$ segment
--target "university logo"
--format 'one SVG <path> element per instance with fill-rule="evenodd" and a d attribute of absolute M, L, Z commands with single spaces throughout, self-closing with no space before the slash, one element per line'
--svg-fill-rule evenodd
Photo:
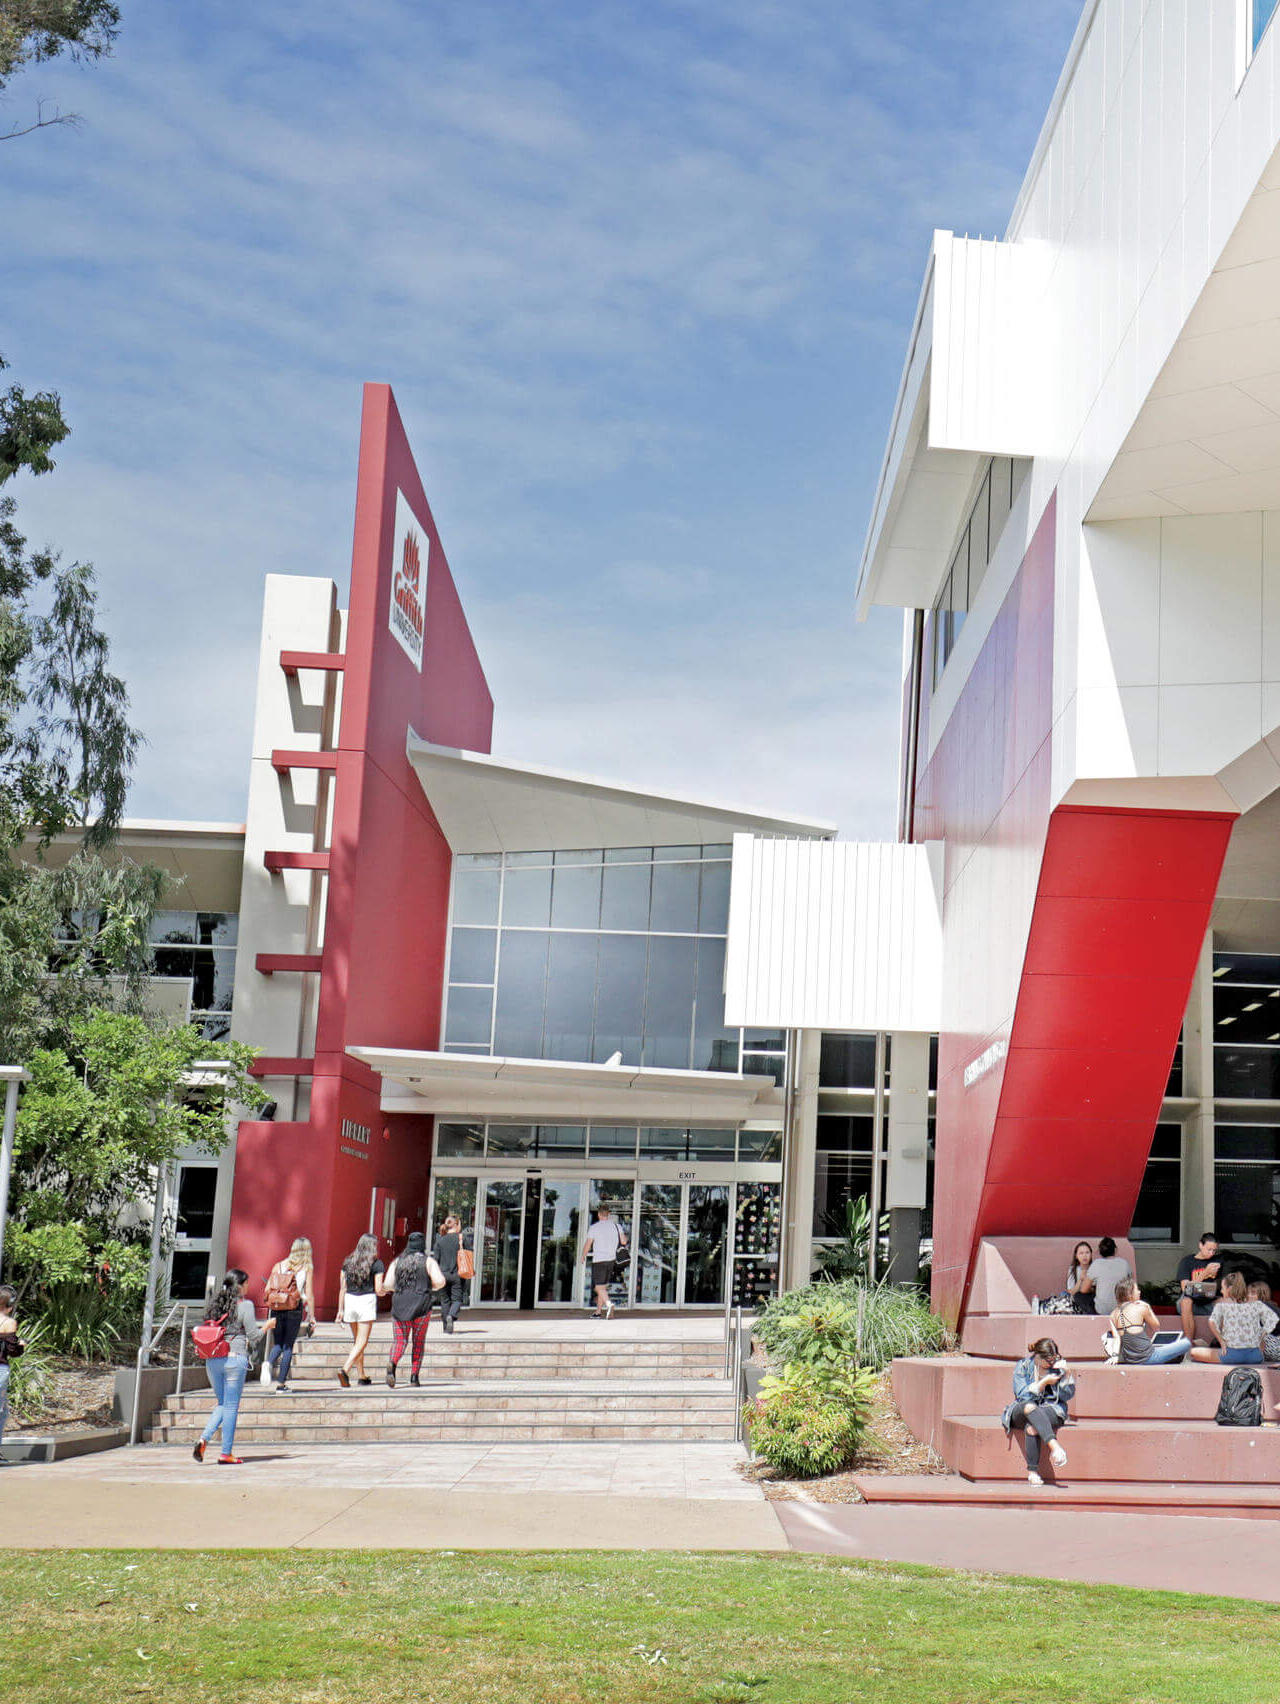
<path fill-rule="evenodd" d="M 425 611 L 429 550 L 429 539 L 401 492 L 397 491 L 389 617 L 389 629 L 416 668 L 421 672 L 425 630 Z"/>

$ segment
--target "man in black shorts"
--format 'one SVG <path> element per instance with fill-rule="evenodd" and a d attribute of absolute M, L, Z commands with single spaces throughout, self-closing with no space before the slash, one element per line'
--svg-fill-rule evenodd
<path fill-rule="evenodd" d="M 626 1247 L 626 1238 L 620 1225 L 612 1220 L 609 1208 L 602 1205 L 597 1211 L 597 1221 L 588 1231 L 584 1247 L 584 1262 L 590 1262 L 596 1298 L 595 1317 L 611 1318 L 614 1309 L 608 1295 L 608 1288 L 614 1277 L 614 1265 L 619 1247 Z"/>
<path fill-rule="evenodd" d="M 1211 1314 L 1218 1291 L 1221 1268 L 1218 1240 L 1212 1231 L 1202 1233 L 1197 1252 L 1182 1259 L 1176 1272 L 1180 1288 L 1179 1309 L 1182 1333 L 1190 1342 L 1196 1342 L 1196 1320 L 1206 1318 Z"/>

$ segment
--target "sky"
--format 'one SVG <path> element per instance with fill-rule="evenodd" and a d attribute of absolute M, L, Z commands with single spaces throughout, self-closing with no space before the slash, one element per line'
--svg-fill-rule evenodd
<path fill-rule="evenodd" d="M 1078 0 L 457 0 L 261 0 L 253 7 L 125 0 L 115 57 L 90 67 L 57 61 L 22 72 L 0 97 L 0 129 L 28 121 L 40 99 L 83 120 L 0 145 L 0 350 L 25 388 L 58 390 L 73 428 L 52 475 L 10 484 L 27 534 L 97 568 L 106 626 L 145 741 L 127 808 L 131 816 L 243 820 L 263 577 L 268 571 L 348 579 L 362 382 L 391 382 L 496 702 L 494 751 L 507 758 L 706 799 L 833 821 L 847 839 L 894 836 L 902 615 L 854 616 L 855 573 L 933 228 L 1002 234 L 1082 6 Z"/>

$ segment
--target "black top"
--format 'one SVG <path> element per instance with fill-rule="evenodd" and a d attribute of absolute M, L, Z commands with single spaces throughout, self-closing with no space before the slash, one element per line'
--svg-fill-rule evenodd
<path fill-rule="evenodd" d="M 446 1278 L 458 1278 L 457 1260 L 459 1245 L 471 1249 L 473 1242 L 471 1231 L 464 1231 L 460 1237 L 456 1232 L 438 1233 L 432 1246 L 431 1253 L 439 1264 Z"/>
<path fill-rule="evenodd" d="M 432 1305 L 432 1290 L 425 1255 L 421 1253 L 407 1253 L 399 1256 L 395 1262 L 395 1285 L 392 1297 L 392 1318 L 402 1322 L 418 1319 L 429 1313 Z"/>
<path fill-rule="evenodd" d="M 372 1265 L 368 1279 L 362 1284 L 354 1283 L 348 1274 L 346 1278 L 346 1295 L 351 1296 L 366 1296 L 376 1293 L 375 1278 L 382 1275 L 385 1270 L 385 1265 L 380 1259 L 376 1259 Z"/>
<path fill-rule="evenodd" d="M 1200 1294 L 1193 1294 L 1196 1301 L 1210 1301 L 1216 1294 L 1221 1280 L 1224 1257 L 1219 1252 L 1207 1257 L 1196 1254 L 1186 1256 L 1179 1263 L 1177 1270 L 1177 1281 L 1185 1281 L 1200 1286 Z M 1217 1266 L 1217 1273 L 1212 1276 L 1204 1276 L 1204 1269 L 1209 1266 Z"/>

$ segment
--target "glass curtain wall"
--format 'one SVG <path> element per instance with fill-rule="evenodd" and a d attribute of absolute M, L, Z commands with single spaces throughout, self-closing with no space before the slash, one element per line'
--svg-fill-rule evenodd
<path fill-rule="evenodd" d="M 167 910 L 154 913 L 149 936 L 154 955 L 153 974 L 158 977 L 191 978 L 191 1020 L 207 1039 L 225 1039 L 230 1035 L 238 928 L 237 913 Z M 81 951 L 96 935 L 101 925 L 100 914 L 95 911 L 74 913 L 65 920 L 59 944 L 65 953 Z"/>
<path fill-rule="evenodd" d="M 741 1032 L 725 1027 L 722 990 L 732 848 L 716 845 L 465 855 L 456 860 L 444 1047 L 451 1051 L 603 1063 L 618 1053 L 626 1064 L 671 1068 L 737 1071 L 741 1054 Z M 761 1034 L 750 1069 L 776 1070 L 783 1039 Z"/>

